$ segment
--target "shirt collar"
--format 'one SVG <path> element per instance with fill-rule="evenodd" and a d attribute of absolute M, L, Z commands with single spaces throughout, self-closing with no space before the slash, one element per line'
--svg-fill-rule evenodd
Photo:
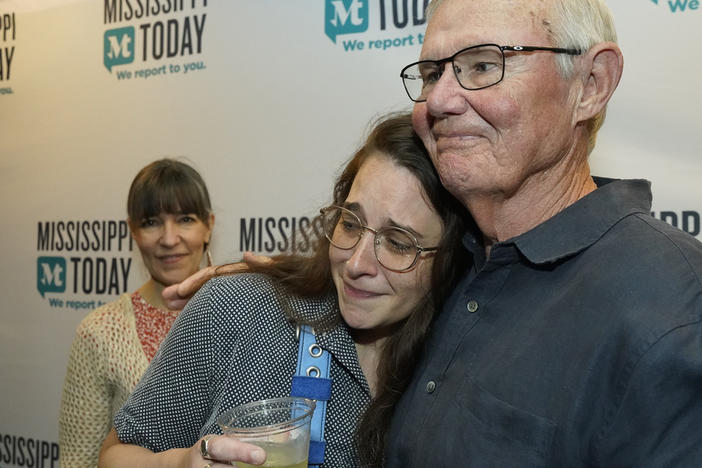
<path fill-rule="evenodd" d="M 296 316 L 301 323 L 320 323 L 321 330 L 315 330 L 316 342 L 331 354 L 338 364 L 346 368 L 353 377 L 360 382 L 362 387 L 369 396 L 370 389 L 359 362 L 354 342 L 349 329 L 340 317 L 340 312 L 338 307 L 336 291 L 332 291 L 326 295 L 316 298 L 312 297 L 300 298 L 294 296 L 290 297 Z"/>
<path fill-rule="evenodd" d="M 551 263 L 580 252 L 594 243 L 623 218 L 636 213 L 650 214 L 652 198 L 649 181 L 640 179 L 628 180 L 618 180 L 594 177 L 597 189 L 574 203 L 551 218 L 523 234 L 495 245 L 493 249 L 510 244 L 516 247 L 524 257 L 534 264 Z M 476 242 L 473 234 L 467 233 L 464 239 L 464 246 L 476 256 L 480 257 L 480 252 L 483 248 L 480 242 Z"/>
<path fill-rule="evenodd" d="M 512 240 L 523 255 L 531 262 L 537 264 L 554 262 L 562 258 L 578 253 L 594 243 L 623 218 L 636 213 L 650 214 L 652 198 L 649 180 L 617 180 L 601 178 L 594 178 L 598 188 L 543 223 Z"/>

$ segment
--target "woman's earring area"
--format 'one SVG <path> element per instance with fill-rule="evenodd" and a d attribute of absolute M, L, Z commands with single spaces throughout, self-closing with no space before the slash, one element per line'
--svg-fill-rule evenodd
<path fill-rule="evenodd" d="M 210 268 L 213 264 L 213 260 L 210 249 L 209 248 L 209 240 L 204 243 L 204 247 L 207 265 Z"/>

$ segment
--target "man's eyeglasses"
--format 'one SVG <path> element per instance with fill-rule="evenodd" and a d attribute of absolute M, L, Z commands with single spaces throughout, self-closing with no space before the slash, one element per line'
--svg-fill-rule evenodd
<path fill-rule="evenodd" d="M 374 234 L 374 251 L 377 261 L 386 269 L 397 272 L 403 272 L 411 269 L 417 262 L 422 252 L 435 251 L 438 247 L 424 247 L 420 246 L 415 236 L 410 232 L 400 227 L 388 226 L 375 230 L 363 224 L 359 217 L 353 212 L 345 208 L 337 206 L 331 206 L 321 210 L 323 226 L 326 237 L 333 246 L 345 250 L 354 249 L 367 229 Z"/>
<path fill-rule="evenodd" d="M 408 96 L 415 102 L 425 101 L 429 93 L 440 78 L 447 63 L 450 63 L 459 84 L 466 90 L 478 90 L 498 84 L 504 78 L 505 60 L 504 51 L 521 52 L 543 51 L 573 55 L 579 55 L 583 52 L 578 49 L 572 49 L 530 46 L 502 46 L 495 44 L 481 44 L 462 49 L 450 57 L 438 60 L 425 60 L 410 64 L 403 69 L 400 74 Z"/>

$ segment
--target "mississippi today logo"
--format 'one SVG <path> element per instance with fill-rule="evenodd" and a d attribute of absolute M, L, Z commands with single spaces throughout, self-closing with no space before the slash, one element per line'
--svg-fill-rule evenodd
<path fill-rule="evenodd" d="M 104 66 L 111 72 L 113 66 L 128 64 L 134 62 L 134 45 L 135 31 L 133 26 L 125 27 L 108 30 L 104 33 Z"/>
<path fill-rule="evenodd" d="M 91 296 L 114 296 L 127 291 L 132 259 L 133 239 L 130 235 L 126 220 L 52 220 L 37 222 L 37 251 L 42 253 L 37 257 L 36 268 L 36 287 L 42 298 L 47 299 L 52 308 L 93 308 L 100 305 L 102 301 L 87 299 Z"/>
<path fill-rule="evenodd" d="M 37 259 L 37 288 L 42 297 L 45 297 L 45 293 L 49 292 L 56 293 L 63 293 L 66 289 L 66 260 L 62 257 L 54 257 L 42 256 Z"/>
<path fill-rule="evenodd" d="M 324 34 L 336 44 L 339 36 L 352 35 L 356 36 L 339 41 L 344 51 L 348 52 L 364 50 L 368 51 L 387 50 L 392 48 L 421 45 L 423 41 L 424 31 L 424 26 L 426 22 L 425 13 L 429 0 L 404 0 L 400 3 L 396 0 L 379 0 L 371 2 L 370 0 L 325 0 L 324 27 Z"/>
<path fill-rule="evenodd" d="M 189 57 L 202 54 L 204 50 L 203 42 L 207 15 L 206 10 L 208 4 L 207 0 L 175 1 L 158 1 L 153 2 L 138 0 L 104 0 L 104 24 L 115 26 L 119 23 L 133 23 L 106 30 L 103 35 L 103 64 L 111 72 L 117 66 L 140 64 L 139 68 L 119 67 L 115 74 L 118 80 L 137 78 L 145 79 L 153 77 L 174 74 L 186 74 L 193 71 L 207 69 L 203 60 L 192 61 Z"/>

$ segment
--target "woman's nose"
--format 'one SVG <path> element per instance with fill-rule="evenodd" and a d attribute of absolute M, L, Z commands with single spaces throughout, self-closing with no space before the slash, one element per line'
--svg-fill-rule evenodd
<path fill-rule="evenodd" d="M 350 258 L 346 262 L 346 269 L 350 276 L 357 277 L 365 274 L 374 276 L 377 272 L 378 263 L 376 258 L 374 249 L 375 237 L 373 232 L 367 231 L 366 230 L 356 246 L 352 249 Z"/>
<path fill-rule="evenodd" d="M 176 245 L 180 239 L 180 234 L 177 226 L 174 222 L 168 221 L 163 224 L 163 230 L 161 238 L 161 242 L 163 245 L 170 246 Z"/>

